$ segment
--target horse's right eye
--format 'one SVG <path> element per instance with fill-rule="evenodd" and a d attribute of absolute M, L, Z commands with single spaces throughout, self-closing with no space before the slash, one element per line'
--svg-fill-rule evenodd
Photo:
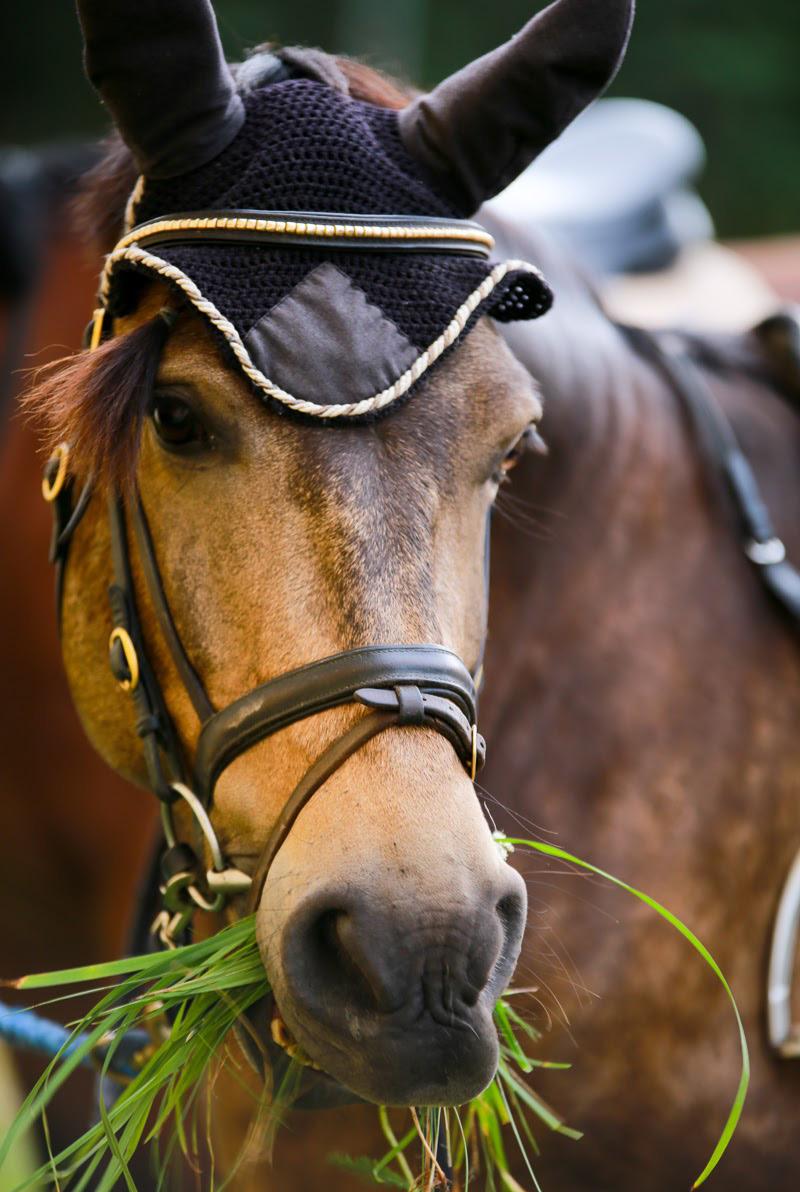
<path fill-rule="evenodd" d="M 164 446 L 172 450 L 209 444 L 209 434 L 201 421 L 187 402 L 178 397 L 157 394 L 154 399 L 152 409 L 152 420 L 157 436 Z"/>

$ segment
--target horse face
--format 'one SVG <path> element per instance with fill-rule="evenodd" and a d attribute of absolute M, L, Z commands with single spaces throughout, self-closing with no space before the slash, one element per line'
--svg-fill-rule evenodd
<path fill-rule="evenodd" d="M 138 462 L 137 479 L 176 628 L 215 706 L 221 708 L 271 677 L 339 651 L 376 643 L 443 643 L 471 664 L 478 661 L 485 620 L 483 563 L 487 516 L 504 464 L 539 408 L 529 379 L 487 324 L 480 325 L 404 406 L 369 426 L 304 425 L 270 415 L 216 355 L 208 334 L 184 313 L 165 351 Z M 259 940 L 280 1013 L 310 1058 L 359 1094 L 383 1102 L 459 1103 L 482 1089 L 494 1071 L 497 1047 L 490 1014 L 518 953 L 526 908 L 523 884 L 499 857 L 461 764 L 442 737 L 420 726 L 383 732 L 347 760 L 305 806 L 269 869 L 258 909 Z M 630 28 L 633 0 L 557 0 L 505 46 L 470 65 L 386 122 L 373 113 L 346 148 L 320 151 L 318 173 L 338 153 L 331 177 L 307 180 L 291 156 L 271 147 L 266 178 L 286 172 L 291 211 L 316 211 L 318 194 L 338 194 L 342 174 L 364 167 L 370 152 L 378 175 L 394 178 L 391 202 L 397 212 L 468 214 L 517 175 L 609 81 L 618 65 Z M 188 209 L 190 178 L 203 209 L 211 192 L 228 202 L 232 178 L 219 164 L 249 127 L 243 99 L 226 65 L 209 0 L 175 0 L 166 26 L 158 5 L 79 0 L 88 68 L 145 180 L 142 203 L 155 188 L 153 216 Z M 239 756 L 217 783 L 213 812 L 223 849 L 234 864 L 254 869 L 283 803 L 312 762 L 361 712 L 352 706 L 297 723 Z M 66 657 L 91 735 L 122 768 L 140 756 L 134 742 L 123 756 L 109 707 L 91 687 L 82 658 L 98 631 L 80 611 L 98 569 L 76 541 L 78 564 L 71 563 L 65 603 Z M 125 260 L 175 282 L 222 334 L 253 383 L 260 377 L 236 330 L 180 269 L 125 242 Z M 182 685 L 152 632 L 148 638 L 161 686 L 190 757 L 199 731 Z M 247 210 L 277 202 L 283 186 L 252 189 L 255 146 L 234 169 Z M 113 334 L 122 335 L 156 312 L 165 295 L 151 290 L 135 318 L 118 321 Z M 468 305 L 463 294 L 451 323 L 431 329 L 430 361 Z M 328 117 L 315 116 L 305 101 L 294 111 L 310 141 Z M 329 63 L 315 84 L 338 92 L 347 79 Z M 525 318 L 543 312 L 545 304 L 519 302 Z M 361 211 L 385 212 L 377 192 Z M 396 383 L 417 365 L 391 365 Z M 107 273 L 101 290 L 114 310 L 111 277 Z M 401 306 L 417 300 L 416 282 L 401 295 Z M 373 173 L 367 169 L 355 190 L 357 202 Z M 355 110 L 339 104 L 340 125 Z M 378 356 L 374 335 L 365 362 Z M 142 597 L 144 622 L 154 615 Z"/>
<path fill-rule="evenodd" d="M 488 512 L 507 461 L 540 407 L 531 382 L 489 324 L 479 327 L 408 405 L 380 422 L 352 428 L 304 425 L 269 412 L 224 363 L 198 319 L 183 315 L 165 348 L 137 465 L 137 480 L 177 631 L 217 708 L 281 673 L 342 650 L 375 643 L 441 642 L 473 665 L 479 656 L 485 625 L 484 546 Z M 385 1103 L 458 1103 L 472 1096 L 490 1080 L 497 1060 L 491 1008 L 510 978 L 518 954 L 525 915 L 525 885 L 497 852 L 468 777 L 447 741 L 428 729 L 385 731 L 348 760 L 305 807 L 269 871 L 257 915 L 259 943 L 281 1018 L 303 1050 L 324 1070 L 364 1097 Z M 328 711 L 278 733 L 237 758 L 216 784 L 212 816 L 224 851 L 234 864 L 252 871 L 288 794 L 323 749 L 361 713 L 351 708 Z M 80 708 L 95 743 L 114 765 L 139 778 L 137 746 L 115 717 L 128 715 L 125 698 L 109 690 L 102 625 L 96 623 L 108 577 L 97 575 L 98 537 L 104 533 L 102 501 L 76 539 L 65 594 L 65 657 Z M 188 756 L 193 755 L 199 727 L 139 582 L 137 591 L 152 659 Z M 122 335 L 150 316 L 166 296 L 154 291 L 116 331 Z"/>

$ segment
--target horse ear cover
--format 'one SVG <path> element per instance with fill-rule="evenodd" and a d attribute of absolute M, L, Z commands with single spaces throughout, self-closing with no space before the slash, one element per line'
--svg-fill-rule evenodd
<path fill-rule="evenodd" d="M 406 149 L 441 190 L 445 191 L 467 215 L 477 210 L 481 203 L 505 188 L 610 84 L 621 64 L 632 28 L 635 0 L 557 0 L 533 18 L 514 38 L 446 79 L 431 92 L 417 98 L 399 114 L 399 132 Z"/>
<path fill-rule="evenodd" d="M 209 162 L 230 144 L 241 128 L 245 117 L 244 108 L 224 56 L 210 0 L 78 0 L 77 6 L 84 39 L 85 72 L 103 100 L 142 173 L 153 180 L 178 177 Z"/>

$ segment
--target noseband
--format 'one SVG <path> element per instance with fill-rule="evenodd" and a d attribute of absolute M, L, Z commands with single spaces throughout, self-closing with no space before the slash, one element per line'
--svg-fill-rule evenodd
<path fill-rule="evenodd" d="M 387 729 L 408 727 L 432 729 L 449 741 L 472 780 L 485 759 L 485 743 L 477 730 L 476 681 L 456 654 L 440 645 L 374 645 L 342 652 L 281 675 L 247 693 L 221 710 L 215 709 L 183 645 L 170 611 L 141 499 L 136 495 L 127 506 L 118 495 L 108 501 L 114 581 L 108 592 L 113 624 L 109 642 L 109 664 L 115 680 L 133 701 L 150 787 L 160 800 L 167 847 L 161 861 L 163 905 L 151 928 L 163 945 L 173 947 L 182 939 L 197 908 L 217 912 L 231 897 L 248 895 L 249 910 L 257 908 L 269 869 L 302 810 L 323 784 L 366 742 Z M 353 704 L 365 712 L 322 752 L 286 799 L 252 876 L 226 864 L 209 816 L 217 780 L 234 759 L 277 732 L 327 710 Z M 133 581 L 128 531 L 131 524 L 147 589 L 161 634 L 201 726 L 195 757 L 187 760 L 147 652 Z M 68 447 L 61 445 L 46 466 L 43 493 L 54 509 L 55 523 L 51 557 L 57 566 L 59 607 L 69 541 L 91 498 L 91 480 L 74 501 Z M 202 866 L 196 849 L 177 839 L 172 810 L 181 800 L 190 808 L 202 850 L 207 845 L 212 867 Z"/>

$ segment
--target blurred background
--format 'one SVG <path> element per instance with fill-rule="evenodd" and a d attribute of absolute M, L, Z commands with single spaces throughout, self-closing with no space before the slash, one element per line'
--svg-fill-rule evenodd
<path fill-rule="evenodd" d="M 709 162 L 700 188 L 722 237 L 757 237 L 796 230 L 800 205 L 800 69 L 800 14 L 795 0 L 640 0 L 634 40 L 612 94 L 652 99 L 677 108 L 697 126 L 707 146 Z M 424 87 L 513 34 L 538 6 L 529 0 L 422 0 L 304 0 L 217 0 L 216 8 L 228 55 L 235 58 L 265 39 L 316 45 L 329 51 L 357 54 Z M 81 73 L 79 37 L 72 4 L 64 0 L 6 0 L 0 7 L 0 71 L 4 96 L 0 111 L 0 143 L 27 145 L 63 138 L 84 138 L 104 131 L 104 116 Z"/>

